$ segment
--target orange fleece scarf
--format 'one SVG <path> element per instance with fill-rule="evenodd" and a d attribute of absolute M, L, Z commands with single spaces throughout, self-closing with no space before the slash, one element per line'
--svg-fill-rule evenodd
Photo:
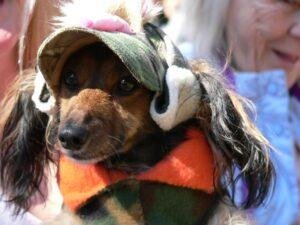
<path fill-rule="evenodd" d="M 73 212 L 87 200 L 101 191 L 110 185 L 122 180 L 129 178 L 134 178 L 143 181 L 152 181 L 204 191 L 208 193 L 212 193 L 214 189 L 214 180 L 213 176 L 214 172 L 214 159 L 209 145 L 203 134 L 196 130 L 189 130 L 187 133 L 187 140 L 182 143 L 169 153 L 163 160 L 159 162 L 152 168 L 135 176 L 129 175 L 123 172 L 115 170 L 108 170 L 99 164 L 91 164 L 85 165 L 76 163 L 63 156 L 60 160 L 59 169 L 59 184 L 65 203 Z"/>

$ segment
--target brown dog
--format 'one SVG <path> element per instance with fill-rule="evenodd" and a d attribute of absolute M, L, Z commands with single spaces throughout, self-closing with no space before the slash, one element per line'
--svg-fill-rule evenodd
<path fill-rule="evenodd" d="M 211 72 L 202 64 L 198 64 L 194 71 L 199 76 L 199 84 L 203 89 L 205 96 L 200 103 L 198 113 L 195 117 L 166 132 L 159 128 L 150 116 L 149 109 L 154 93 L 136 81 L 128 70 L 116 55 L 100 42 L 83 47 L 74 53 L 67 59 L 58 78 L 59 82 L 55 89 L 56 103 L 56 112 L 48 127 L 49 132 L 45 132 L 47 121 L 44 114 L 37 112 L 30 100 L 32 87 L 26 85 L 32 81 L 31 76 L 19 81 L 18 87 L 23 87 L 16 97 L 11 98 L 11 105 L 15 105 L 5 123 L 1 146 L 1 172 L 2 186 L 11 200 L 21 208 L 28 208 L 28 197 L 37 191 L 42 173 L 41 169 L 47 165 L 49 159 L 53 158 L 46 149 L 46 143 L 43 136 L 49 140 L 48 149 L 60 148 L 62 152 L 74 160 L 86 163 L 102 162 L 106 168 L 112 168 L 132 174 L 137 174 L 150 168 L 167 155 L 171 150 L 185 139 L 184 133 L 191 127 L 198 129 L 205 133 L 215 147 L 214 152 L 217 167 L 222 176 L 228 176 L 229 181 L 234 185 L 232 174 L 226 174 L 233 169 L 233 164 L 245 169 L 240 173 L 248 183 L 250 194 L 245 202 L 245 207 L 258 204 L 263 200 L 271 182 L 272 166 L 265 152 L 266 145 L 262 142 L 259 135 L 253 126 L 249 124 L 239 103 L 233 95 L 213 76 L 205 74 Z M 199 202 L 203 201 L 208 204 L 197 209 L 206 214 L 210 207 L 216 208 L 205 216 L 205 221 L 218 224 L 224 220 L 237 220 L 235 224 L 245 224 L 245 220 L 240 218 L 240 214 L 232 214 L 232 209 L 224 206 L 221 199 L 227 199 L 224 184 L 220 180 L 216 180 L 216 190 L 220 191 L 218 195 L 197 194 Z M 77 212 L 84 218 L 94 218 L 97 207 L 93 201 L 92 210 L 90 204 Z M 15 164 L 15 160 L 23 160 L 23 156 L 27 158 L 27 164 Z M 41 141 L 37 141 L 36 134 L 40 135 Z M 254 177 L 251 171 L 255 171 L 258 176 Z M 219 126 L 217 121 L 224 121 Z M 99 197 L 98 201 L 102 202 L 103 198 Z"/>
<path fill-rule="evenodd" d="M 178 85 L 178 80 L 168 81 L 171 66 L 167 59 L 171 55 L 180 55 L 178 51 L 159 29 L 151 25 L 144 25 L 148 38 L 141 39 L 141 35 L 98 32 L 82 28 L 66 29 L 58 32 L 45 42 L 39 57 L 42 62 L 42 72 L 47 84 L 40 90 L 38 98 L 41 104 L 48 101 L 49 95 L 56 99 L 51 112 L 47 115 L 36 108 L 32 101 L 34 81 L 32 76 L 21 77 L 8 96 L 8 104 L 12 107 L 2 108 L 2 125 L 0 179 L 1 186 L 9 201 L 16 205 L 16 213 L 29 208 L 31 196 L 40 192 L 41 181 L 44 176 L 44 169 L 51 160 L 57 162 L 57 148 L 74 161 L 103 166 L 107 169 L 115 169 L 132 177 L 150 169 L 166 158 L 174 148 L 185 141 L 187 131 L 192 128 L 204 135 L 211 145 L 213 174 L 213 191 L 206 192 L 165 185 L 159 185 L 162 191 L 160 197 L 181 198 L 171 203 L 179 224 L 218 224 L 235 220 L 231 207 L 224 206 L 223 202 L 234 203 L 237 178 L 241 178 L 249 190 L 241 206 L 247 208 L 261 204 L 267 194 L 272 182 L 273 168 L 268 156 L 269 144 L 249 120 L 238 97 L 217 78 L 218 74 L 205 63 L 198 63 L 191 72 L 188 65 L 174 57 L 179 74 L 176 78 L 180 79 L 182 70 L 192 76 L 194 83 L 191 85 L 183 79 L 183 87 L 178 88 L 179 94 L 186 93 L 178 106 L 196 96 L 196 104 L 189 104 L 193 109 L 191 114 L 187 113 L 188 109 L 183 108 L 174 118 L 180 117 L 173 126 L 162 126 L 150 112 L 154 99 L 159 115 L 171 101 L 164 101 L 174 93 L 171 85 Z M 115 199 L 95 194 L 76 212 L 84 219 L 101 219 L 108 213 L 103 209 L 111 209 L 110 214 L 120 214 L 120 208 L 125 209 L 124 217 L 141 220 L 145 211 L 122 206 L 117 209 L 111 206 L 120 205 Z M 151 182 L 144 185 L 129 181 L 130 185 L 141 187 L 145 192 L 136 196 L 146 197 L 149 204 L 156 203 L 155 195 L 150 191 L 156 188 Z M 190 201 L 195 203 L 188 213 L 181 208 L 188 196 L 192 196 Z M 132 190 L 125 183 L 126 198 L 118 199 L 126 201 Z M 165 200 L 161 200 L 154 208 L 159 210 L 160 206 L 164 206 Z M 122 191 L 112 187 L 106 194 Z M 127 44 L 123 40 L 131 44 L 130 52 L 126 51 Z M 193 92 L 189 88 L 196 86 L 197 92 Z M 167 57 L 157 52 L 168 52 Z M 126 62 L 126 57 L 131 57 L 130 63 Z M 147 70 L 142 70 L 144 65 L 148 66 Z M 184 189 L 184 195 L 177 194 Z M 236 220 L 235 224 L 243 224 Z M 144 49 L 138 49 L 142 44 Z M 148 54 L 138 54 L 144 51 Z M 147 205 L 147 210 L 153 209 Z M 89 180 L 89 176 L 82 178 Z"/>

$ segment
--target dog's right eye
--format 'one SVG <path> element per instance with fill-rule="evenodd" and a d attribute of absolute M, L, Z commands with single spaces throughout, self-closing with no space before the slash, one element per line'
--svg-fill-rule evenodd
<path fill-rule="evenodd" d="M 138 85 L 136 81 L 133 77 L 129 76 L 128 76 L 121 78 L 119 81 L 115 91 L 116 94 L 121 96 L 125 96 L 130 94 L 136 89 Z"/>
<path fill-rule="evenodd" d="M 79 85 L 78 79 L 75 73 L 76 72 L 74 72 L 70 70 L 66 71 L 63 75 L 63 84 L 69 89 L 73 91 L 77 89 L 78 89 Z"/>

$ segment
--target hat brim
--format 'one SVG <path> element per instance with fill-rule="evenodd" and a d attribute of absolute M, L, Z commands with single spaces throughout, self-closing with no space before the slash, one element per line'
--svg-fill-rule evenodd
<path fill-rule="evenodd" d="M 51 34 L 41 45 L 38 52 L 38 66 L 50 88 L 57 85 L 58 80 L 53 82 L 52 78 L 59 77 L 54 75 L 60 72 L 68 57 L 73 53 L 86 45 L 96 42 L 102 42 L 117 55 L 132 74 L 138 82 L 142 83 L 147 89 L 157 92 L 162 91 L 162 81 L 164 74 L 164 67 L 155 49 L 145 40 L 142 37 L 135 34 L 133 35 L 117 32 L 107 32 L 78 27 L 69 27 L 60 29 Z"/>

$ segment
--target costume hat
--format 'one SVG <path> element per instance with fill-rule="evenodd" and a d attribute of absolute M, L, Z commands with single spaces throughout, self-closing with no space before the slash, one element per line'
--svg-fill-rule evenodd
<path fill-rule="evenodd" d="M 91 20 L 85 17 L 84 23 L 70 26 L 63 26 L 50 35 L 41 45 L 38 52 L 38 67 L 40 72 L 37 75 L 37 82 L 33 98 L 37 108 L 49 114 L 50 114 L 55 104 L 55 89 L 60 82 L 59 75 L 65 62 L 72 53 L 87 45 L 98 42 L 102 43 L 118 56 L 137 81 L 150 90 L 156 93 L 150 107 L 150 113 L 154 121 L 164 130 L 170 130 L 178 124 L 192 117 L 196 112 L 198 106 L 200 95 L 200 90 L 198 82 L 196 78 L 189 68 L 184 58 L 178 49 L 161 29 L 147 22 L 143 22 L 140 30 L 136 31 L 125 19 L 113 14 L 100 14 L 98 18 Z M 49 101 L 43 101 L 43 94 L 45 89 L 49 89 L 50 95 Z M 43 79 L 46 81 L 41 85 Z M 72 4 L 76 4 L 75 0 Z"/>

